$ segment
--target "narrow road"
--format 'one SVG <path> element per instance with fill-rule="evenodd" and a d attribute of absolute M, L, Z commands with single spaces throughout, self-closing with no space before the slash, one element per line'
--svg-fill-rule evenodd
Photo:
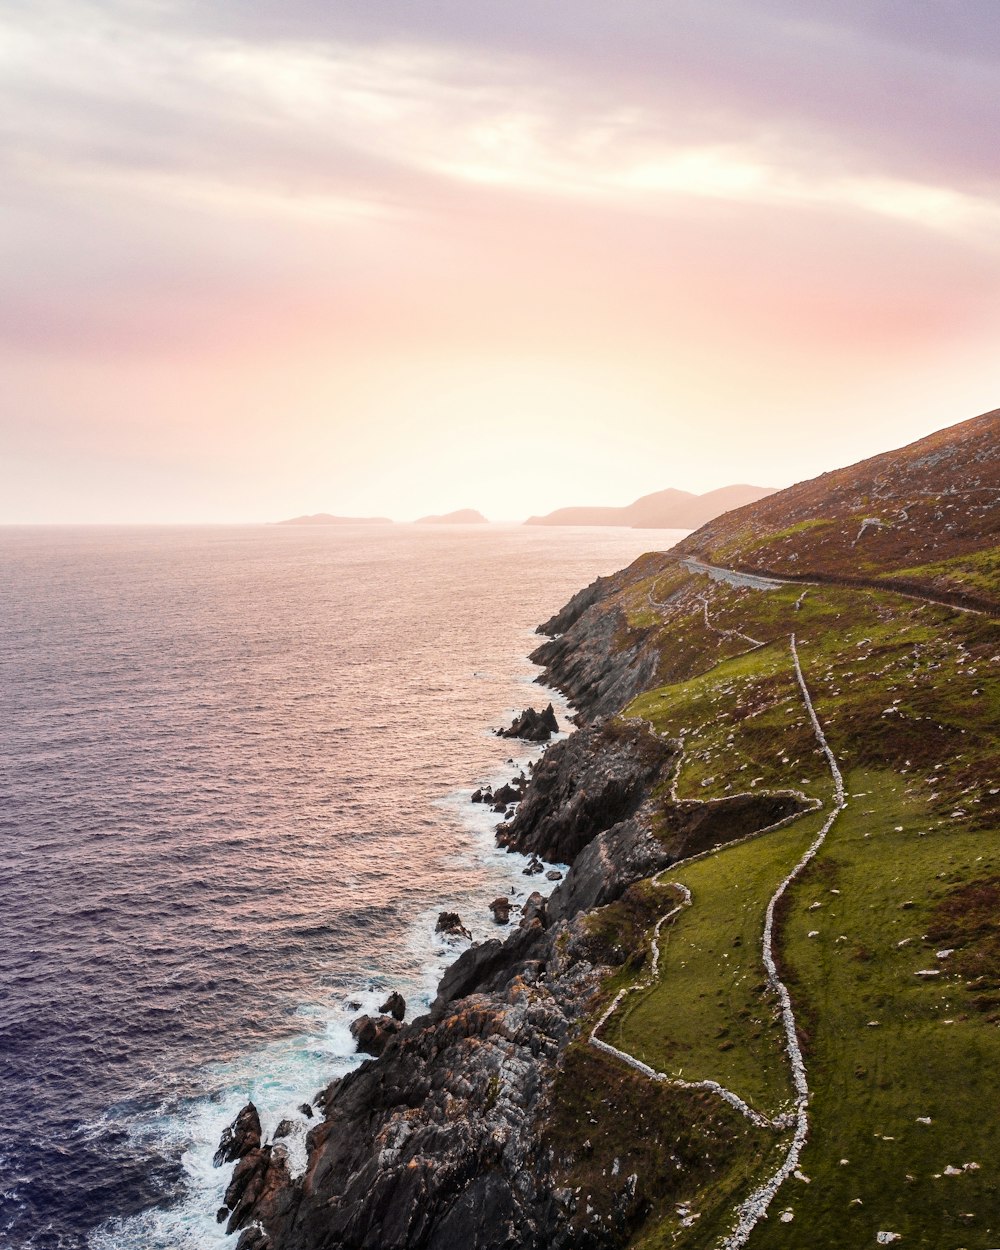
<path fill-rule="evenodd" d="M 997 609 L 972 596 L 952 595 L 933 596 L 904 583 L 896 584 L 874 578 L 839 576 L 824 576 L 814 572 L 801 577 L 781 577 L 774 574 L 760 575 L 708 564 L 689 557 L 679 559 L 679 564 L 690 572 L 707 576 L 712 580 L 725 582 L 733 586 L 765 591 L 788 585 L 801 586 L 826 586 L 850 589 L 867 589 L 891 593 L 912 600 L 977 615 L 983 615 L 995 618 L 1000 614 Z"/>
<path fill-rule="evenodd" d="M 725 582 L 736 587 L 753 589 L 765 591 L 775 589 L 790 582 L 776 578 L 759 576 L 721 567 L 706 564 L 690 558 L 680 560 L 680 565 L 691 572 L 705 574 L 712 580 Z"/>

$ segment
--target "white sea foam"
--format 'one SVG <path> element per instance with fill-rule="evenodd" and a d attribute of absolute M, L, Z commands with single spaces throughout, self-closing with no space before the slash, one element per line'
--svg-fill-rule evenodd
<path fill-rule="evenodd" d="M 453 855 L 457 863 L 475 869 L 476 890 L 442 897 L 434 906 L 417 912 L 403 943 L 411 958 L 411 972 L 401 975 L 373 959 L 369 980 L 333 1002 L 304 1004 L 296 1012 L 305 1026 L 302 1032 L 270 1043 L 204 1073 L 204 1083 L 216 1091 L 213 1096 L 200 1098 L 135 1123 L 131 1128 L 138 1147 L 181 1156 L 186 1194 L 179 1203 L 109 1224 L 91 1236 L 91 1250 L 230 1250 L 235 1241 L 216 1220 L 232 1170 L 229 1164 L 217 1169 L 212 1162 L 222 1132 L 249 1100 L 257 1106 L 265 1140 L 269 1140 L 282 1120 L 291 1120 L 294 1132 L 282 1139 L 292 1176 L 300 1175 L 306 1168 L 306 1135 L 311 1124 L 298 1109 L 332 1081 L 360 1065 L 367 1057 L 356 1053 L 349 1022 L 362 1012 L 375 1013 L 392 988 L 406 998 L 408 1020 L 428 1010 L 445 969 L 471 942 L 435 932 L 440 911 L 458 911 L 476 941 L 505 937 L 511 928 L 497 925 L 487 907 L 492 898 L 503 892 L 519 908 L 533 890 L 547 897 L 558 883 L 541 874 L 525 875 L 530 857 L 498 847 L 494 831 L 501 817 L 488 805 L 471 803 L 472 786 L 440 797 L 434 804 L 461 818 Z M 544 747 L 497 738 L 498 755 L 515 762 L 499 764 L 479 785 L 499 786 L 540 757 Z M 563 723 L 569 720 L 570 707 L 558 693 L 546 691 Z M 546 870 L 568 871 L 565 865 L 544 864 Z"/>

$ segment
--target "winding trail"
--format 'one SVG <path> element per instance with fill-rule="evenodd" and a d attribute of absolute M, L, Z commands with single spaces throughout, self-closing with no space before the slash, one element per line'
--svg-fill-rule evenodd
<path fill-rule="evenodd" d="M 663 927 L 693 902 L 688 888 L 679 882 L 666 883 L 681 894 L 681 901 L 662 915 L 652 931 L 650 974 L 637 984 L 620 990 L 590 1032 L 589 1044 L 653 1080 L 679 1088 L 708 1090 L 718 1095 L 758 1127 L 779 1130 L 794 1126 L 793 1136 L 780 1167 L 737 1207 L 733 1228 L 720 1244 L 720 1250 L 742 1250 L 758 1222 L 766 1216 L 767 1210 L 783 1183 L 795 1172 L 809 1129 L 809 1089 L 804 1059 L 800 1048 L 790 993 L 778 974 L 773 947 L 775 909 L 789 886 L 816 855 L 846 803 L 842 773 L 819 720 L 803 674 L 794 633 L 790 637 L 791 656 L 796 678 L 817 742 L 825 755 L 834 785 L 834 805 L 813 842 L 776 889 L 767 906 L 762 942 L 762 956 L 769 985 L 778 998 L 795 1093 L 794 1109 L 771 1120 L 748 1105 L 738 1094 L 711 1080 L 690 1082 L 667 1076 L 604 1040 L 598 1035 L 628 994 L 645 990 L 658 978 L 660 933 Z M 673 871 L 690 859 L 663 871 Z M 660 873 L 653 881 L 662 885 Z"/>

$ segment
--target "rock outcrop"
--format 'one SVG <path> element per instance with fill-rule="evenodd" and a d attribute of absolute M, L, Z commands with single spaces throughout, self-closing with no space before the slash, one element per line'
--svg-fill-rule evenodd
<path fill-rule="evenodd" d="M 218 1148 L 214 1156 L 214 1166 L 219 1167 L 227 1163 L 236 1162 L 261 1146 L 262 1130 L 258 1112 L 254 1104 L 251 1102 L 242 1108 L 233 1122 L 224 1131 Z"/>
<path fill-rule="evenodd" d="M 498 841 L 510 849 L 537 856 L 551 862 L 570 863 L 595 836 L 633 815 L 647 796 L 651 785 L 665 774 L 676 756 L 676 747 L 653 734 L 643 722 L 633 720 L 602 723 L 581 730 L 551 747 L 544 755 L 533 773 L 531 784 L 513 819 L 498 832 Z"/>
<path fill-rule="evenodd" d="M 512 738 L 538 743 L 550 741 L 552 734 L 560 732 L 553 706 L 550 702 L 541 713 L 532 707 L 525 709 L 512 723 L 508 728 L 497 731 L 497 737 Z"/>
<path fill-rule="evenodd" d="M 379 1012 L 384 1015 L 388 1014 L 396 1020 L 401 1021 L 404 1019 L 406 1011 L 406 1002 L 402 995 L 397 991 L 392 991 L 385 1002 L 379 1008 Z"/>
<path fill-rule="evenodd" d="M 471 934 L 462 921 L 461 917 L 457 912 L 440 912 L 435 928 L 436 932 L 455 937 L 463 937 L 471 940 Z"/>
<path fill-rule="evenodd" d="M 350 1031 L 356 1042 L 358 1052 L 377 1057 L 383 1053 L 391 1037 L 397 1033 L 401 1026 L 399 1020 L 391 1016 L 382 1015 L 375 1017 L 364 1014 L 351 1021 Z"/>

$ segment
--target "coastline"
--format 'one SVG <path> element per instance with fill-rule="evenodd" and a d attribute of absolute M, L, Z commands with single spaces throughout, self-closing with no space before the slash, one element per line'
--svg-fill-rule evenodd
<path fill-rule="evenodd" d="M 545 870 L 567 871 L 567 865 L 543 861 L 544 872 L 528 876 L 524 871 L 533 857 L 500 846 L 495 833 L 503 818 L 488 805 L 471 803 L 476 788 L 498 787 L 540 760 L 550 745 L 566 739 L 574 709 L 561 691 L 546 689 L 546 701 L 553 702 L 561 728 L 545 745 L 499 737 L 494 726 L 483 723 L 480 733 L 497 744 L 493 768 L 459 790 L 441 794 L 431 805 L 446 812 L 461 834 L 450 858 L 488 877 L 491 883 L 473 898 L 445 894 L 413 916 L 400 943 L 417 967 L 416 975 L 399 975 L 374 957 L 370 976 L 336 1000 L 302 1002 L 295 1014 L 307 1025 L 211 1070 L 210 1085 L 229 1092 L 185 1103 L 178 1111 L 128 1128 L 146 1145 L 165 1151 L 181 1142 L 184 1194 L 172 1203 L 112 1221 L 90 1234 L 91 1250 L 119 1250 L 123 1242 L 159 1250 L 232 1250 L 237 1241 L 216 1218 L 229 1183 L 229 1168 L 213 1165 L 221 1134 L 249 1100 L 257 1107 L 265 1140 L 275 1140 L 275 1130 L 291 1121 L 293 1130 L 280 1138 L 291 1181 L 301 1177 L 307 1166 L 307 1136 L 322 1113 L 315 1103 L 316 1092 L 371 1061 L 350 1034 L 350 1022 L 365 1013 L 373 1014 L 392 990 L 404 994 L 408 1024 L 430 1009 L 442 981 L 469 949 L 512 932 L 528 896 L 536 891 L 547 897 L 559 882 L 546 879 Z M 434 932 L 439 913 L 457 909 L 473 937 L 469 939 Z M 522 673 L 511 675 L 527 706 L 538 687 L 538 668 L 525 654 Z M 509 925 L 495 923 L 487 905 L 501 887 L 513 904 Z M 513 704 L 504 710 L 503 726 L 524 709 Z M 299 1111 L 303 1105 L 314 1106 L 314 1118 L 304 1119 Z"/>
<path fill-rule="evenodd" d="M 526 851 L 548 862 L 561 858 L 571 867 L 546 898 L 531 900 L 519 922 L 496 928 L 487 940 L 466 946 L 445 969 L 430 1007 L 390 1037 L 382 1053 L 332 1081 L 317 1100 L 323 1119 L 308 1131 L 309 1166 L 304 1176 L 294 1177 L 280 1144 L 256 1137 L 237 1160 L 226 1195 L 228 1226 L 241 1234 L 236 1250 L 309 1250 L 322 1244 L 491 1248 L 509 1245 L 504 1229 L 518 1226 L 519 1245 L 564 1246 L 578 1206 L 570 1194 L 553 1205 L 554 1160 L 543 1153 L 539 1133 L 564 1055 L 610 975 L 629 956 L 616 939 L 595 934 L 588 921 L 594 907 L 621 897 L 630 884 L 671 863 L 671 856 L 648 831 L 653 784 L 675 757 L 674 745 L 657 739 L 643 723 L 605 724 L 585 698 L 573 732 L 546 747 L 513 818 L 503 824 L 502 855 Z M 621 575 L 599 579 L 535 631 L 549 638 L 530 653 L 538 671 L 530 685 L 558 691 L 564 712 L 578 682 L 544 657 L 564 626 L 616 584 Z M 626 1184 L 619 1197 L 616 1221 L 633 1205 L 634 1191 Z"/>

